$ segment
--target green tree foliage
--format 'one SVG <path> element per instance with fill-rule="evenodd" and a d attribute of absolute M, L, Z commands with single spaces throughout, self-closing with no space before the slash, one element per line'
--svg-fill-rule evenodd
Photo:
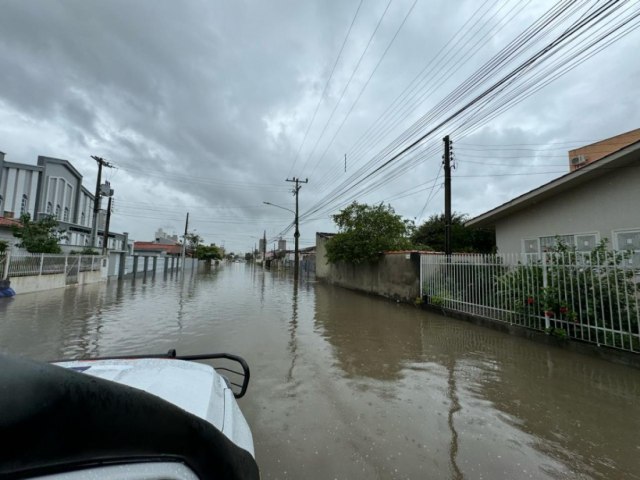
<path fill-rule="evenodd" d="M 403 220 L 401 216 L 396 214 L 391 206 L 381 204 L 372 206 L 355 202 L 332 217 L 339 229 L 339 233 L 329 239 L 326 245 L 327 257 L 330 263 L 342 261 L 355 264 L 377 261 L 384 251 L 407 249 L 411 247 L 409 238 L 413 225 L 409 220 Z"/>
<path fill-rule="evenodd" d="M 0 240 L 0 255 L 4 254 L 6 251 L 9 245 L 9 243 L 8 242 L 4 240 Z"/>
<path fill-rule="evenodd" d="M 58 230 L 58 221 L 52 216 L 46 216 L 37 221 L 32 221 L 29 213 L 22 215 L 20 219 L 21 224 L 12 226 L 14 236 L 22 241 L 17 245 L 31 253 L 61 253 L 61 249 L 59 245 L 60 240 L 66 239 L 66 234 L 62 231 Z"/>
<path fill-rule="evenodd" d="M 466 222 L 467 218 L 466 214 L 453 213 L 451 225 L 451 240 L 453 252 L 493 253 L 496 247 L 495 234 L 492 230 L 465 227 L 464 223 Z M 436 251 L 444 252 L 445 244 L 445 227 L 444 214 L 433 215 L 419 227 L 415 231 L 412 236 L 412 240 L 415 245 L 425 245 Z"/>
<path fill-rule="evenodd" d="M 250 253 L 252 252 L 247 252 L 244 257 L 246 261 L 252 261 L 254 258 L 254 254 Z"/>
<path fill-rule="evenodd" d="M 196 251 L 196 258 L 209 261 L 214 260 L 221 260 L 223 257 L 223 253 L 220 247 L 216 246 L 214 243 L 208 246 L 204 245 L 198 245 Z"/>

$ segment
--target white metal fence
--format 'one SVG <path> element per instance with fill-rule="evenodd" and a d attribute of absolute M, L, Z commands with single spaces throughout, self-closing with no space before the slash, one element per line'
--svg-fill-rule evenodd
<path fill-rule="evenodd" d="M 432 305 L 451 310 L 515 324 L 561 336 L 640 353 L 640 265 L 633 263 L 633 255 L 623 252 L 606 251 L 600 248 L 588 253 L 576 252 L 566 249 L 533 257 L 516 254 L 482 255 L 476 254 L 454 254 L 449 258 L 441 254 L 423 254 L 421 258 L 421 282 L 423 298 Z"/>
<path fill-rule="evenodd" d="M 68 273 L 72 270 L 76 272 L 96 271 L 100 270 L 102 257 L 93 255 L 40 254 L 20 253 L 9 253 L 4 258 L 4 263 L 3 268 L 4 276 L 13 277 L 41 275 Z"/>

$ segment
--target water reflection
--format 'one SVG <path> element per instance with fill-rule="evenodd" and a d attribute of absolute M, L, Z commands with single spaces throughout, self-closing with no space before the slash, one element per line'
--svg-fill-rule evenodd
<path fill-rule="evenodd" d="M 398 315 L 399 307 L 393 303 L 378 301 L 372 303 L 368 297 L 325 284 L 317 284 L 315 288 L 316 304 L 315 321 L 318 332 L 326 338 L 334 348 L 335 356 L 341 369 L 351 378 L 369 377 L 380 380 L 394 380 L 402 377 L 404 363 L 420 357 L 422 353 L 422 341 L 420 333 L 420 318 L 416 315 Z M 354 301 L 361 296 L 361 301 Z"/>
<path fill-rule="evenodd" d="M 297 351 L 298 347 L 296 332 L 298 325 L 298 282 L 293 280 L 292 313 L 289 330 L 290 331 L 289 352 L 291 360 L 291 365 L 287 377 L 287 382 L 291 382 L 293 378 L 293 372 L 298 355 Z"/>

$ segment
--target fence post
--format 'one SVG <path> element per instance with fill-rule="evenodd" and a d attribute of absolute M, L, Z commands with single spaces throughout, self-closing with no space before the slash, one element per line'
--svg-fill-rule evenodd
<path fill-rule="evenodd" d="M 41 256 L 40 260 L 39 275 L 41 276 L 43 273 L 44 254 L 44 253 L 41 254 Z"/>
<path fill-rule="evenodd" d="M 542 252 L 542 266 L 543 286 L 543 290 L 545 293 L 548 286 L 547 269 L 547 261 L 546 263 L 547 257 L 546 252 Z M 550 320 L 546 308 L 544 313 L 545 319 L 545 330 L 550 329 Z"/>
<path fill-rule="evenodd" d="M 68 256 L 69 255 L 65 254 L 64 268 L 64 272 L 66 276 L 68 272 Z"/>
<path fill-rule="evenodd" d="M 5 252 L 5 260 L 2 279 L 7 279 L 9 275 L 9 267 L 11 260 L 11 251 L 10 249 Z"/>

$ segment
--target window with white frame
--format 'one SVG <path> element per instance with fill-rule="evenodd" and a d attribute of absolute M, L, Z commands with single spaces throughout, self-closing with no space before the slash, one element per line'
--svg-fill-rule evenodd
<path fill-rule="evenodd" d="M 56 206 L 55 213 L 55 217 L 58 219 L 60 219 L 60 214 L 61 208 L 59 204 L 57 205 Z"/>
<path fill-rule="evenodd" d="M 593 233 L 587 233 L 583 234 L 576 234 L 548 236 L 536 238 L 523 239 L 523 248 L 524 252 L 528 257 L 537 258 L 540 253 L 552 251 L 561 243 L 571 247 L 575 247 L 577 252 L 590 252 L 597 246 L 598 238 L 597 234 Z"/>
<path fill-rule="evenodd" d="M 68 222 L 69 220 L 69 208 L 65 206 L 64 211 L 63 221 Z"/>
<path fill-rule="evenodd" d="M 46 210 L 46 214 L 49 215 L 51 215 L 53 212 L 53 206 L 52 202 L 47 202 Z"/>
<path fill-rule="evenodd" d="M 615 232 L 616 249 L 620 251 L 627 251 L 631 253 L 631 255 L 626 261 L 627 263 L 640 269 L 640 230 L 628 230 L 626 231 Z"/>

